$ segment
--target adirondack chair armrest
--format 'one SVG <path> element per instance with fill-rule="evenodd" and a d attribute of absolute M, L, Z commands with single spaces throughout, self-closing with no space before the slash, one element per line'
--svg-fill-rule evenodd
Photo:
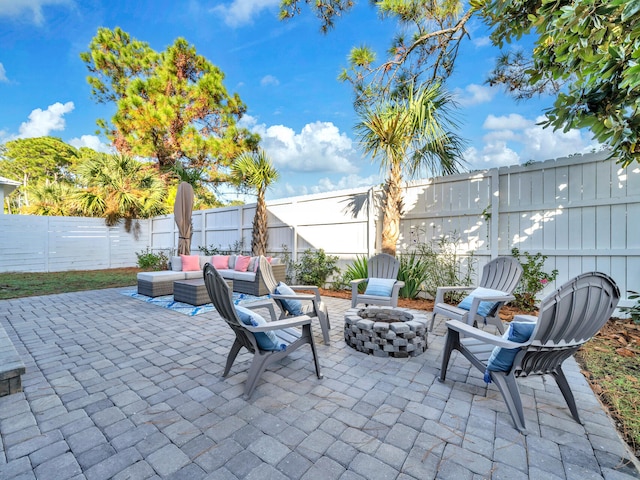
<path fill-rule="evenodd" d="M 311 324 L 311 317 L 305 315 L 301 315 L 303 316 L 292 317 L 280 320 L 269 322 L 267 324 L 256 327 L 248 325 L 243 325 L 247 330 L 254 333 L 259 332 L 263 332 L 288 328 L 302 326 L 302 325 Z"/>
<path fill-rule="evenodd" d="M 359 279 L 354 279 L 349 282 L 353 289 L 353 287 L 357 287 L 360 283 L 370 280 L 367 278 L 361 278 Z"/>
<path fill-rule="evenodd" d="M 405 286 L 405 282 L 400 280 L 397 280 L 395 283 L 393 288 L 398 290 L 403 287 Z"/>
<path fill-rule="evenodd" d="M 531 341 L 521 343 L 510 341 L 505 338 L 474 327 L 458 320 L 450 320 L 446 322 L 447 328 L 458 332 L 466 338 L 471 337 L 492 345 L 511 349 L 518 348 L 529 345 Z"/>
<path fill-rule="evenodd" d="M 257 310 L 262 308 L 266 308 L 269 312 L 270 320 L 274 321 L 278 318 L 276 314 L 275 307 L 273 302 L 269 300 L 259 301 L 242 305 L 246 308 L 253 310 Z"/>
<path fill-rule="evenodd" d="M 444 303 L 444 297 L 445 293 L 457 291 L 472 291 L 477 287 L 467 286 L 443 286 L 441 287 L 437 287 L 436 297 L 435 299 L 435 303 Z"/>
<path fill-rule="evenodd" d="M 319 287 L 318 287 L 314 285 L 296 285 L 294 286 L 290 286 L 291 289 L 295 291 L 312 291 L 315 298 L 319 303 L 321 300 L 320 294 Z"/>
<path fill-rule="evenodd" d="M 271 298 L 275 300 L 275 299 L 294 300 L 305 301 L 309 301 L 313 302 L 316 301 L 316 296 L 312 294 L 301 294 L 289 295 L 275 294 L 271 294 Z"/>

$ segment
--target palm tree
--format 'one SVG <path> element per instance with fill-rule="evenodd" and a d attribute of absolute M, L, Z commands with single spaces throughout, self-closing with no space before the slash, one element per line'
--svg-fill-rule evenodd
<path fill-rule="evenodd" d="M 21 211 L 26 214 L 49 216 L 73 216 L 79 214 L 76 208 L 73 198 L 76 192 L 75 188 L 67 183 L 59 181 L 51 182 L 41 182 L 28 188 L 30 201 L 28 205 L 22 207 Z"/>
<path fill-rule="evenodd" d="M 78 207 L 87 216 L 104 216 L 107 226 L 112 226 L 124 219 L 126 231 L 131 231 L 131 227 L 134 221 L 139 218 L 148 218 L 167 213 L 168 208 L 165 203 L 166 187 L 152 164 L 140 162 L 129 156 L 117 154 L 99 154 L 94 157 L 83 162 L 78 169 L 80 180 L 85 186 L 75 197 Z"/>
<path fill-rule="evenodd" d="M 257 192 L 257 200 L 256 211 L 253 222 L 252 243 L 252 255 L 265 255 L 268 241 L 268 232 L 267 211 L 265 199 L 265 194 L 270 185 L 276 181 L 279 176 L 278 171 L 274 167 L 266 152 L 261 147 L 257 151 L 245 152 L 241 154 L 236 158 L 231 167 L 232 175 L 237 183 Z"/>
<path fill-rule="evenodd" d="M 452 97 L 438 84 L 420 88 L 415 93 L 411 87 L 406 98 L 387 98 L 372 105 L 363 105 L 358 112 L 361 118 L 355 129 L 365 153 L 380 159 L 381 169 L 387 170 L 387 177 L 385 182 L 383 204 L 382 252 L 395 255 L 403 206 L 401 186 L 404 172 L 413 177 L 425 170 L 432 174 L 447 174 L 456 173 L 459 169 L 464 142 L 452 131 L 457 125 L 451 111 L 455 104 Z"/>

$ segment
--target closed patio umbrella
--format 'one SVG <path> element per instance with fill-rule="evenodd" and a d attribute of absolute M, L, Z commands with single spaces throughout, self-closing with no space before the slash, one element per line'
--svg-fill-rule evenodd
<path fill-rule="evenodd" d="M 190 255 L 190 249 L 192 233 L 192 213 L 194 198 L 193 188 L 188 182 L 182 182 L 179 184 L 174 207 L 174 218 L 179 231 L 178 254 Z"/>

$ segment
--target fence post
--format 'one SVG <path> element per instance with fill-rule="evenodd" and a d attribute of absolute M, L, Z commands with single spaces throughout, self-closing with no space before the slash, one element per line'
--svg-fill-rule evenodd
<path fill-rule="evenodd" d="M 375 242 L 377 235 L 376 228 L 376 224 L 374 202 L 374 188 L 376 187 L 372 187 L 368 190 L 367 225 L 367 258 L 369 258 L 374 254 L 375 250 Z"/>
<path fill-rule="evenodd" d="M 499 254 L 499 221 L 500 217 L 499 206 L 500 200 L 499 196 L 500 188 L 500 177 L 498 168 L 494 168 L 490 170 L 490 180 L 491 196 L 490 203 L 491 208 L 490 211 L 491 215 L 490 222 L 490 243 L 491 259 L 497 258 Z"/>

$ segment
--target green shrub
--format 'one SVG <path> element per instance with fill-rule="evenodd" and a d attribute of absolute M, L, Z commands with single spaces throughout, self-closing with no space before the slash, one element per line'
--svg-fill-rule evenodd
<path fill-rule="evenodd" d="M 423 283 L 425 282 L 429 263 L 427 258 L 416 252 L 412 252 L 399 255 L 400 266 L 398 276 L 398 280 L 404 281 L 405 285 L 400 290 L 399 295 L 403 298 L 407 298 L 412 299 L 417 297 L 422 290 Z"/>
<path fill-rule="evenodd" d="M 140 252 L 136 252 L 137 260 L 137 264 L 139 268 L 147 270 L 152 270 L 156 271 L 168 269 L 168 257 L 162 250 L 157 253 L 153 253 L 148 246 L 144 251 Z"/>
<path fill-rule="evenodd" d="M 536 295 L 545 288 L 548 283 L 554 281 L 559 273 L 556 268 L 549 274 L 543 271 L 544 263 L 548 256 L 538 253 L 532 255 L 527 252 L 520 253 L 519 248 L 513 248 L 511 252 L 513 257 L 519 261 L 523 268 L 523 272 L 521 280 L 514 293 L 515 299 L 513 305 L 525 311 L 532 311 L 536 309 L 537 300 Z M 526 258 L 526 262 L 521 261 L 523 256 Z"/>
<path fill-rule="evenodd" d="M 227 249 L 222 249 L 221 245 L 215 246 L 212 244 L 208 246 L 198 246 L 198 250 L 204 255 L 208 256 L 221 254 L 224 255 L 232 255 L 243 254 L 243 240 L 239 240 L 228 246 Z"/>
<path fill-rule="evenodd" d="M 307 248 L 303 253 L 299 262 L 295 264 L 296 279 L 300 284 L 309 285 L 314 285 L 320 287 L 324 287 L 329 276 L 340 271 L 337 266 L 338 256 L 326 255 L 323 249 L 313 251 Z"/>
<path fill-rule="evenodd" d="M 472 252 L 463 257 L 457 254 L 459 239 L 455 232 L 430 243 L 422 243 L 415 246 L 416 253 L 421 256 L 425 264 L 425 274 L 423 284 L 424 291 L 434 298 L 438 287 L 445 286 L 469 286 L 472 282 L 474 270 L 474 253 Z M 445 298 L 446 302 L 456 303 L 462 299 L 463 294 L 452 293 Z"/>
<path fill-rule="evenodd" d="M 285 283 L 292 284 L 294 280 L 295 274 L 295 262 L 293 262 L 291 253 L 289 250 L 287 245 L 283 244 L 281 246 L 281 251 L 280 255 L 282 263 L 285 265 Z"/>
<path fill-rule="evenodd" d="M 348 266 L 340 278 L 335 281 L 332 287 L 337 290 L 347 289 L 351 289 L 350 282 L 353 280 L 367 278 L 368 276 L 368 258 L 365 256 L 357 256 L 353 263 Z M 358 287 L 359 293 L 364 293 L 366 285 L 363 281 Z"/>

